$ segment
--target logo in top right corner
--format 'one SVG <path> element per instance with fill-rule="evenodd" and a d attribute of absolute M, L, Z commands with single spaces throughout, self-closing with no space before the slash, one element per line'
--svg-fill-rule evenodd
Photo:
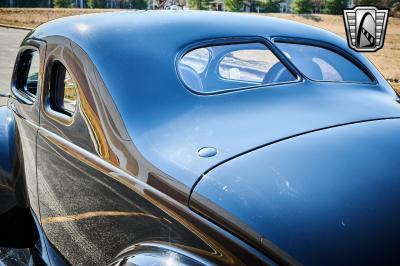
<path fill-rule="evenodd" d="M 358 6 L 351 9 L 344 9 L 343 12 L 344 21 L 347 35 L 347 39 L 349 47 L 360 52 L 373 52 L 378 50 L 383 47 L 386 30 L 388 21 L 389 9 L 379 9 L 373 6 Z"/>

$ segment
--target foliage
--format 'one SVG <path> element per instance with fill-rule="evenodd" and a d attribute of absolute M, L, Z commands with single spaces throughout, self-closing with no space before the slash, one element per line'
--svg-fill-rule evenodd
<path fill-rule="evenodd" d="M 265 0 L 260 2 L 260 12 L 267 13 L 276 13 L 280 11 L 280 3 L 284 2 L 282 1 L 284 0 Z"/>
<path fill-rule="evenodd" d="M 325 8 L 323 11 L 324 13 L 331 14 L 337 14 L 335 15 L 342 14 L 342 12 L 343 8 L 347 8 L 347 5 L 348 1 L 346 0 L 326 0 L 325 3 Z"/>
<path fill-rule="evenodd" d="M 190 8 L 200 10 L 209 10 L 212 0 L 189 0 L 189 2 Z"/>
<path fill-rule="evenodd" d="M 375 5 L 381 8 L 388 8 L 390 9 L 390 13 L 392 16 L 396 16 L 396 13 L 400 18 L 400 1 L 398 0 L 381 0 Z"/>
<path fill-rule="evenodd" d="M 357 0 L 357 5 L 374 5 L 378 6 L 379 5 L 381 1 L 379 0 Z"/>
<path fill-rule="evenodd" d="M 67 8 L 72 7 L 72 3 L 71 0 L 55 0 L 53 1 L 54 7 L 59 8 Z"/>
<path fill-rule="evenodd" d="M 301 14 L 307 14 L 312 13 L 313 8 L 313 4 L 312 0 L 294 0 L 294 2 L 292 4 L 292 10 L 294 13 Z"/>
<path fill-rule="evenodd" d="M 22 8 L 26 8 L 45 7 L 49 7 L 50 0 L 0 0 L 0 7 L 7 7 Z"/>
<path fill-rule="evenodd" d="M 16 6 L 19 7 L 38 7 L 39 5 L 39 0 L 17 0 L 16 2 Z"/>
<path fill-rule="evenodd" d="M 87 6 L 90 8 L 105 8 L 106 6 L 106 0 L 88 0 L 87 2 Z"/>
<path fill-rule="evenodd" d="M 229 11 L 234 12 L 238 12 L 243 11 L 244 5 L 243 0 L 226 0 L 225 2 L 226 10 Z"/>
<path fill-rule="evenodd" d="M 148 4 L 147 0 L 128 0 L 127 2 L 128 6 L 125 6 L 125 8 L 138 9 L 147 9 L 148 5 Z"/>
<path fill-rule="evenodd" d="M 396 12 L 400 11 L 400 1 L 398 0 L 356 0 L 356 4 L 359 5 L 372 5 L 376 6 L 380 8 L 387 8 L 391 9 L 391 13 L 393 16 Z"/>

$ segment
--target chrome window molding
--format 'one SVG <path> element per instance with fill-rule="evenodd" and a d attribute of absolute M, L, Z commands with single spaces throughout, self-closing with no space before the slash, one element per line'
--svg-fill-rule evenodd
<path fill-rule="evenodd" d="M 280 86 L 288 84 L 298 83 L 303 81 L 303 77 L 300 73 L 282 53 L 282 52 L 268 40 L 266 38 L 255 36 L 244 36 L 242 37 L 237 37 L 219 38 L 207 40 L 200 41 L 189 45 L 182 49 L 177 55 L 175 59 L 175 71 L 178 78 L 180 82 L 186 89 L 195 94 L 204 96 L 211 95 L 215 95 L 239 91 L 246 90 L 262 88 L 267 88 L 271 86 Z M 210 46 L 228 45 L 239 44 L 245 44 L 248 43 L 260 43 L 266 46 L 276 57 L 289 71 L 293 75 L 295 79 L 292 81 L 275 83 L 267 84 L 256 84 L 253 86 L 245 86 L 229 89 L 224 89 L 218 90 L 211 92 L 202 92 L 194 90 L 185 84 L 179 72 L 179 63 L 182 58 L 188 53 L 194 50 L 202 48 L 206 48 Z M 207 67 L 205 71 L 208 71 Z"/>
<path fill-rule="evenodd" d="M 72 75 L 70 70 L 66 64 L 58 59 L 51 58 L 48 59 L 45 67 L 46 71 L 46 75 L 44 79 L 44 85 L 42 101 L 43 105 L 43 113 L 52 119 L 56 121 L 65 125 L 72 125 L 75 120 L 75 116 L 78 111 L 79 101 L 79 86 L 74 76 Z M 68 72 L 75 83 L 77 88 L 76 103 L 76 107 L 74 113 L 68 115 L 60 111 L 53 108 L 51 101 L 51 90 L 56 89 L 52 87 L 52 80 L 53 70 L 55 63 L 59 63 L 63 65 Z"/>

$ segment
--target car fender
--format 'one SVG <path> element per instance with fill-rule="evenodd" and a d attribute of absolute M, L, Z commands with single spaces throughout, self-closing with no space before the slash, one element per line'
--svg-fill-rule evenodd
<path fill-rule="evenodd" d="M 25 178 L 23 161 L 21 143 L 16 122 L 12 112 L 7 106 L 1 106 L 0 109 L 0 184 L 0 215 L 6 212 L 16 206 L 24 207 L 25 203 Z"/>

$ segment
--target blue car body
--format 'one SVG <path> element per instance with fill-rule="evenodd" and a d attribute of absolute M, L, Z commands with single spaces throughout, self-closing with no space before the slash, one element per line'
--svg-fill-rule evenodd
<path fill-rule="evenodd" d="M 263 16 L 210 12 L 172 12 L 121 12 L 64 18 L 39 26 L 28 35 L 21 47 L 21 53 L 33 47 L 40 52 L 41 68 L 36 98 L 23 100 L 18 93 L 18 57 L 11 86 L 12 92 L 2 115 L 16 121 L 16 126 L 5 128 L 7 132 L 22 128 L 16 136 L 23 142 L 18 162 L 25 161 L 30 152 L 35 163 L 22 165 L 26 196 L 7 203 L 5 210 L 14 205 L 29 207 L 36 218 L 42 243 L 55 254 L 61 253 L 65 258 L 59 259 L 38 249 L 44 263 L 60 263 L 63 259 L 73 264 L 124 263 L 128 261 L 141 265 L 166 260 L 165 253 L 176 254 L 186 264 L 295 264 L 318 265 L 359 264 L 397 264 L 396 241 L 400 235 L 397 224 L 400 218 L 398 164 L 399 160 L 400 106 L 397 95 L 379 72 L 365 56 L 350 49 L 345 40 L 325 30 L 285 20 Z M 289 82 L 240 86 L 224 90 L 200 91 L 192 88 L 181 74 L 179 62 L 191 51 L 206 47 L 260 42 L 271 51 L 293 77 Z M 324 48 L 342 56 L 368 77 L 369 82 L 313 80 L 279 47 L 278 42 Z M 52 83 L 48 81 L 55 61 L 63 63 L 79 85 L 76 110 L 73 114 L 53 112 Z M 198 151 L 210 147 L 204 155 Z M 15 190 L 22 190 L 15 180 Z M 8 136 L 1 143 L 8 143 Z"/>

